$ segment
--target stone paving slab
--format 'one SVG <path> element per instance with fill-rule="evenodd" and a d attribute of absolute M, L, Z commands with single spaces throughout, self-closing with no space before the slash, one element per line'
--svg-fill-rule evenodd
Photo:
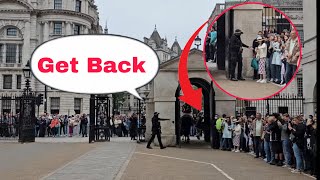
<path fill-rule="evenodd" d="M 111 142 L 106 142 L 101 146 L 97 147 L 96 149 L 92 150 L 75 160 L 62 167 L 41 179 L 43 180 L 86 180 L 110 180 L 115 178 L 126 161 L 131 158 L 136 146 L 136 142 L 126 140 L 120 139 L 111 139 Z M 128 141 L 129 142 L 123 143 L 124 141 Z"/>

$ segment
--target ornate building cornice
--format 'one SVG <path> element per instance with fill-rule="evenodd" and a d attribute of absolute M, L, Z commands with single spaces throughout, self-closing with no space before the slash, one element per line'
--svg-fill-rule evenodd
<path fill-rule="evenodd" d="M 48 14 L 56 14 L 71 15 L 81 17 L 86 19 L 91 23 L 93 24 L 95 21 L 95 19 L 89 15 L 82 13 L 77 12 L 68 10 L 61 10 L 51 9 L 48 9 L 44 10 L 37 10 L 37 15 Z"/>

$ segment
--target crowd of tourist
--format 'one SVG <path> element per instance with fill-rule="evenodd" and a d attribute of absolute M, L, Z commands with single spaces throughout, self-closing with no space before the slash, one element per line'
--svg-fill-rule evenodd
<path fill-rule="evenodd" d="M 69 116 L 65 115 L 54 114 L 44 113 L 37 118 L 35 122 L 35 137 L 61 137 L 66 136 L 70 137 L 77 136 L 88 137 L 89 127 L 89 122 L 90 122 L 88 114 L 77 114 Z M 145 133 L 145 116 L 143 116 L 139 119 L 137 114 L 133 113 L 129 118 L 129 116 L 116 114 L 114 118 L 110 118 L 108 122 L 105 119 L 103 123 L 98 122 L 97 124 L 108 127 L 110 131 L 110 136 L 115 135 L 119 137 L 127 137 L 130 135 L 132 141 L 137 139 L 138 136 L 141 140 Z M 0 115 L 0 137 L 18 137 L 19 125 L 19 113 L 15 115 L 11 113 L 5 113 L 2 115 Z M 101 118 L 98 120 L 101 121 Z"/>
<path fill-rule="evenodd" d="M 250 47 L 242 43 L 241 38 L 242 30 L 237 29 L 231 37 L 229 41 L 229 45 L 230 65 L 229 69 L 230 79 L 234 81 L 241 80 L 245 80 L 242 76 L 242 72 L 243 60 L 242 55 L 243 51 L 243 47 L 250 48 L 253 52 L 253 58 L 251 62 L 251 66 L 254 72 L 253 80 L 257 80 L 258 83 L 266 83 L 271 82 L 283 86 L 290 82 L 297 68 L 300 57 L 300 45 L 298 39 L 297 32 L 294 30 L 289 31 L 285 29 L 279 34 L 274 30 L 259 31 L 251 46 Z M 217 41 L 217 32 L 215 27 L 213 27 L 206 39 L 205 49 L 206 61 L 215 63 L 217 58 L 217 44 L 221 43 Z M 238 67 L 238 77 L 235 79 L 235 68 Z"/>
<path fill-rule="evenodd" d="M 265 83 L 270 82 L 278 84 L 284 86 L 291 80 L 296 70 L 298 65 L 298 61 L 300 57 L 300 45 L 298 41 L 297 33 L 294 29 L 290 32 L 285 30 L 279 34 L 275 33 L 272 31 L 267 31 L 264 33 L 261 31 L 259 31 L 257 37 L 253 41 L 252 47 L 253 49 L 253 59 L 251 65 L 254 70 L 254 75 L 253 79 L 258 79 L 257 83 Z"/>
<path fill-rule="evenodd" d="M 255 158 L 261 158 L 271 165 L 275 165 L 285 167 L 292 168 L 292 173 L 297 173 L 306 172 L 316 176 L 316 140 L 317 122 L 316 118 L 311 115 L 306 119 L 303 115 L 292 117 L 288 114 L 280 114 L 276 113 L 262 117 L 260 113 L 257 113 L 256 116 L 252 116 L 248 117 L 244 116 L 238 118 L 224 115 L 220 116 L 216 115 L 216 123 L 215 127 L 219 134 L 219 147 L 221 150 L 230 151 L 237 153 L 242 152 L 246 152 L 255 155 Z"/>

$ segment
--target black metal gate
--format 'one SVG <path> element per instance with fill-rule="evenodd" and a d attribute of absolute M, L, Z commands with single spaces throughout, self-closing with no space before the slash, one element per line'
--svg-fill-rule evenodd
<path fill-rule="evenodd" d="M 7 95 L 0 97 L 0 107 L 1 105 L 0 112 L 1 112 L 0 117 L 0 140 L 16 140 L 18 139 L 20 143 L 27 142 L 35 142 L 35 121 L 36 123 L 35 110 L 36 99 L 34 94 L 24 94 L 20 97 L 12 96 L 7 96 Z"/>
<path fill-rule="evenodd" d="M 291 28 L 290 22 L 280 13 L 272 8 L 268 7 L 264 7 L 263 9 L 262 22 L 262 31 L 266 33 L 274 33 L 281 34 L 285 29 L 289 31 Z"/>
<path fill-rule="evenodd" d="M 268 114 L 276 113 L 280 113 L 282 114 L 287 113 L 291 116 L 295 116 L 299 115 L 304 112 L 304 98 L 296 95 L 288 94 L 282 94 L 263 100 L 255 101 L 251 101 L 237 100 L 236 103 L 236 116 L 240 116 L 244 114 L 247 116 L 255 115 L 257 113 L 261 113 L 263 117 L 264 116 Z"/>
<path fill-rule="evenodd" d="M 32 94 L 27 94 L 29 95 L 24 95 L 21 97 L 20 98 L 20 105 L 21 109 L 19 116 L 19 130 L 20 128 L 19 135 L 19 142 L 34 142 L 35 140 L 35 124 L 36 120 L 35 113 L 36 99 L 34 95 Z"/>
<path fill-rule="evenodd" d="M 89 143 L 100 141 L 110 141 L 111 132 L 109 131 L 111 130 L 110 121 L 111 117 L 110 116 L 110 99 L 108 95 L 91 95 L 90 100 L 90 124 L 89 139 Z"/>
<path fill-rule="evenodd" d="M 3 95 L 5 96 L 0 97 L 0 107 L 1 105 L 0 112 L 1 112 L 0 117 L 0 139 L 15 139 L 19 137 L 19 115 L 18 117 L 20 110 L 20 101 L 19 97 L 11 96 Z"/>

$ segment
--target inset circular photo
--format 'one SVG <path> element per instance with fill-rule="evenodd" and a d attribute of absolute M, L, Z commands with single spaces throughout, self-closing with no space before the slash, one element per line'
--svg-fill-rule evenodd
<path fill-rule="evenodd" d="M 294 24 L 285 13 L 269 5 L 255 2 L 245 2 L 247 3 L 238 4 L 229 8 L 221 13 L 217 14 L 210 19 L 204 46 L 204 57 L 207 70 L 214 83 L 222 90 L 226 93 L 238 99 L 251 100 L 261 100 L 275 95 L 279 93 L 287 87 L 293 79 L 298 71 L 302 55 L 302 47 L 299 34 Z"/>

